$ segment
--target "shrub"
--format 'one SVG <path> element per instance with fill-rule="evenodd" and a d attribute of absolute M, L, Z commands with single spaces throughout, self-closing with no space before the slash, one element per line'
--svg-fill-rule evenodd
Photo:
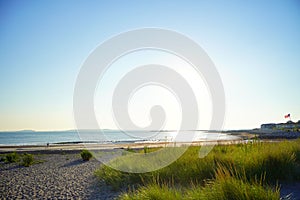
<path fill-rule="evenodd" d="M 34 160 L 34 158 L 32 154 L 29 154 L 25 153 L 22 157 L 22 161 L 21 165 L 27 167 L 28 167 L 33 164 Z"/>
<path fill-rule="evenodd" d="M 91 152 L 85 149 L 83 150 L 82 150 L 81 154 L 80 154 L 83 160 L 85 161 L 89 161 L 93 156 Z"/>
<path fill-rule="evenodd" d="M 136 153 L 134 149 L 132 149 L 128 146 L 126 150 L 127 151 L 132 153 Z"/>
<path fill-rule="evenodd" d="M 19 159 L 19 155 L 15 152 L 11 153 L 10 153 L 5 156 L 5 161 L 9 163 L 13 163 L 18 161 Z"/>
<path fill-rule="evenodd" d="M 148 153 L 148 149 L 150 149 L 146 146 L 144 146 L 144 154 L 147 154 Z"/>
<path fill-rule="evenodd" d="M 0 162 L 2 162 L 6 160 L 5 158 L 6 157 L 2 155 L 0 158 Z"/>

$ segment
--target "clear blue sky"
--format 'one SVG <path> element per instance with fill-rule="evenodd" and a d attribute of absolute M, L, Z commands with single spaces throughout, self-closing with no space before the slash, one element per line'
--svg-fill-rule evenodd
<path fill-rule="evenodd" d="M 265 122 L 284 122 L 284 115 L 290 113 L 294 121 L 300 120 L 300 94 L 299 90 L 300 74 L 300 1 L 285 0 L 279 1 L 157 1 L 138 0 L 134 1 L 72 1 L 66 0 L 42 1 L 0 0 L 0 130 L 16 130 L 25 129 L 48 130 L 71 129 L 75 128 L 72 110 L 74 84 L 82 63 L 93 49 L 102 42 L 114 35 L 128 30 L 145 27 L 157 27 L 171 29 L 186 34 L 202 46 L 214 62 L 221 76 L 225 89 L 227 110 L 224 129 L 254 128 Z M 109 123 L 106 128 L 112 128 Z"/>

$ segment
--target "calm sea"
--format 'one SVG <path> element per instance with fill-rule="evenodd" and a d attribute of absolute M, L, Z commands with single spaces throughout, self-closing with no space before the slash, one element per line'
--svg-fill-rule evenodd
<path fill-rule="evenodd" d="M 174 131 L 166 131 L 158 132 L 148 131 L 150 132 L 132 131 L 127 133 L 115 130 L 104 130 L 100 131 L 88 130 L 77 132 L 77 130 L 73 130 L 69 131 L 27 131 L 5 132 L 0 132 L 0 145 L 4 146 L 9 145 L 44 145 L 48 143 L 52 144 L 61 143 L 116 143 L 135 142 L 158 141 L 181 141 L 186 142 L 194 140 L 201 141 L 210 140 L 228 140 L 239 139 L 235 136 L 232 136 L 224 134 L 207 132 L 203 131 L 197 131 L 192 140 L 190 136 L 195 133 L 191 131 L 184 131 L 179 134 Z"/>

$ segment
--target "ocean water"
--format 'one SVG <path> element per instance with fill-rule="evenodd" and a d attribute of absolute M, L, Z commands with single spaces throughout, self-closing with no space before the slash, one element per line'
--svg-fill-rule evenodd
<path fill-rule="evenodd" d="M 100 131 L 92 130 L 79 131 L 75 130 L 68 131 L 27 131 L 5 132 L 0 132 L 0 146 L 15 145 L 45 145 L 48 143 L 52 144 L 65 143 L 104 143 L 102 144 L 113 143 L 143 142 L 152 141 L 152 142 L 159 141 L 172 141 L 181 142 L 200 141 L 227 140 L 231 140 L 238 139 L 238 137 L 219 133 L 215 133 L 203 131 L 185 131 L 178 133 L 174 131 L 164 131 L 158 132 L 150 131 L 146 132 L 136 131 L 124 132 L 116 130 L 104 130 Z"/>

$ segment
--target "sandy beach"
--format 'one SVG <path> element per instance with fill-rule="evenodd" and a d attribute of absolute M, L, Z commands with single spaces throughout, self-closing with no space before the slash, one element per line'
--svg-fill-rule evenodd
<path fill-rule="evenodd" d="M 33 154 L 36 160 L 40 161 L 40 163 L 31 165 L 30 167 L 25 167 L 21 166 L 17 163 L 8 163 L 0 162 L 0 199 L 105 199 L 115 199 L 120 193 L 120 191 L 114 191 L 108 186 L 94 175 L 94 171 L 101 166 L 101 163 L 95 159 L 88 161 L 82 161 L 79 150 L 45 150 L 25 151 Z M 293 199 L 300 199 L 300 192 L 299 194 L 300 183 L 292 184 L 281 184 L 281 197 L 289 196 L 292 192 Z M 75 144 L 76 149 L 80 147 Z M 115 151 L 113 150 L 105 150 L 108 151 Z"/>
<path fill-rule="evenodd" d="M 45 146 L 41 145 L 13 146 L 0 146 L 0 156 L 6 153 L 12 152 L 16 152 L 20 154 L 27 153 L 33 154 L 35 159 L 40 162 L 29 167 L 20 166 L 19 163 L 6 163 L 2 161 L 0 164 L 0 199 L 113 199 L 118 196 L 120 192 L 111 190 L 110 186 L 108 186 L 100 180 L 94 175 L 94 171 L 103 164 L 95 159 L 84 162 L 80 156 L 80 151 L 88 147 L 90 149 L 100 149 L 104 151 L 115 151 L 121 148 L 143 148 L 144 146 L 155 147 L 168 145 L 166 143 L 128 143 L 124 144 L 105 144 L 61 144 Z"/>
<path fill-rule="evenodd" d="M 131 148 L 142 148 L 146 146 L 149 147 L 164 147 L 169 146 L 173 147 L 176 146 L 199 145 L 208 145 L 231 144 L 244 143 L 248 141 L 241 139 L 238 139 L 234 140 L 223 140 L 205 141 L 183 142 L 146 142 L 128 143 L 124 143 L 98 144 L 94 143 L 88 144 L 79 143 L 59 144 L 50 144 L 49 146 L 45 145 L 12 145 L 0 146 L 0 153 L 9 152 L 21 152 L 36 151 L 67 150 L 80 150 L 84 149 L 95 150 L 102 150 L 126 148 L 130 147 Z"/>
<path fill-rule="evenodd" d="M 89 161 L 83 161 L 80 155 L 80 151 L 88 146 L 91 149 L 99 149 L 105 151 L 113 152 L 121 148 L 143 148 L 144 146 L 153 147 L 168 145 L 165 143 L 131 143 L 127 144 L 109 144 L 103 145 L 91 144 L 87 145 L 81 144 L 64 144 L 45 146 L 0 146 L 0 156 L 6 153 L 15 151 L 20 154 L 27 153 L 33 154 L 38 163 L 34 164 L 29 167 L 25 167 L 21 166 L 17 163 L 7 163 L 0 161 L 0 199 L 115 199 L 120 193 L 120 191 L 114 191 L 102 181 L 96 178 L 93 172 L 103 164 L 94 158 Z M 284 197 L 293 193 L 293 199 L 300 199 L 299 189 L 300 183 L 292 184 L 281 184 L 281 196 Z M 214 141 L 213 145 L 222 144 L 233 144 L 247 142 L 244 140 L 237 140 L 235 141 Z M 189 145 L 200 145 L 198 141 Z M 179 145 L 186 145 L 187 143 L 176 144 Z"/>
<path fill-rule="evenodd" d="M 17 163 L 7 163 L 1 162 L 0 167 L 0 199 L 112 199 L 119 194 L 116 192 L 112 192 L 110 188 L 99 182 L 94 175 L 95 170 L 100 167 L 101 163 L 95 159 L 84 162 L 81 158 L 78 150 L 68 151 L 43 150 L 41 151 L 29 152 L 33 153 L 36 160 L 40 161 L 40 163 L 31 165 L 30 167 L 25 167 L 21 166 Z"/>

